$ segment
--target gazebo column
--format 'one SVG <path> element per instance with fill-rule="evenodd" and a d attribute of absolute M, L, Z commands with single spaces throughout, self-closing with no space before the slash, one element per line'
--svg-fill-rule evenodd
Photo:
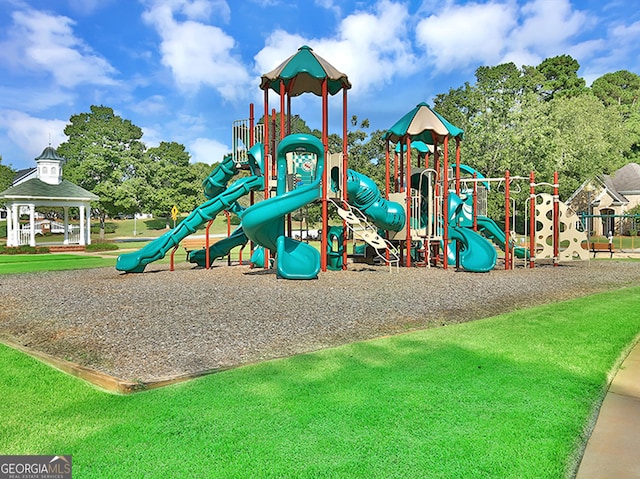
<path fill-rule="evenodd" d="M 80 221 L 80 233 L 79 244 L 81 245 L 85 245 L 86 243 L 85 224 L 85 207 L 86 206 L 82 205 L 78 208 L 80 209 L 79 213 Z"/>
<path fill-rule="evenodd" d="M 90 221 L 91 215 L 91 210 L 90 205 L 86 205 L 86 221 L 85 225 L 86 235 L 85 245 L 90 245 L 91 243 L 91 225 Z"/>
<path fill-rule="evenodd" d="M 63 207 L 64 215 L 64 237 L 63 244 L 68 246 L 69 242 L 69 234 L 68 230 L 69 226 L 69 209 L 68 205 Z"/>
<path fill-rule="evenodd" d="M 30 227 L 30 235 L 29 244 L 32 248 L 36 246 L 35 237 L 35 207 L 34 203 L 29 205 Z"/>
<path fill-rule="evenodd" d="M 7 210 L 7 246 L 11 247 L 12 246 L 16 246 L 15 237 L 15 223 L 14 216 L 15 206 L 12 204 L 7 204 L 6 208 Z"/>

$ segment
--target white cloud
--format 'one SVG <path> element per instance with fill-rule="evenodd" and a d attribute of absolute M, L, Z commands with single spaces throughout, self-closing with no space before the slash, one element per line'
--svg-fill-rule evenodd
<path fill-rule="evenodd" d="M 394 76 L 414 73 L 417 67 L 416 58 L 412 52 L 410 43 L 406 38 L 404 25 L 410 20 L 406 5 L 387 0 L 383 0 L 376 3 L 370 11 L 360 11 L 348 16 L 342 20 L 338 27 L 338 36 L 334 38 L 311 39 L 296 35 L 292 35 L 282 30 L 277 30 L 271 34 L 262 50 L 254 57 L 257 69 L 262 73 L 270 71 L 304 44 L 308 45 L 318 54 L 348 76 L 355 94 L 373 89 L 380 89 L 382 85 L 387 84 Z"/>
<path fill-rule="evenodd" d="M 198 138 L 189 143 L 188 149 L 191 154 L 191 162 L 200 162 L 210 164 L 221 161 L 226 153 L 227 154 L 231 151 L 231 147 L 213 139 L 205 138 Z"/>
<path fill-rule="evenodd" d="M 571 40 L 587 28 L 593 26 L 593 20 L 583 12 L 573 9 L 569 0 L 533 0 L 521 6 L 513 0 L 458 5 L 451 3 L 444 9 L 420 22 L 416 29 L 416 42 L 425 49 L 429 61 L 437 71 L 448 72 L 469 66 L 490 65 L 513 61 L 517 66 L 535 65 L 546 58 L 566 53 L 572 49 L 577 52 L 585 51 L 589 45 L 571 44 Z"/>
<path fill-rule="evenodd" d="M 416 42 L 425 49 L 430 63 L 439 71 L 447 72 L 473 64 L 493 64 L 503 56 L 509 31 L 516 26 L 516 9 L 513 3 L 488 2 L 483 4 L 471 3 L 463 6 L 451 5 L 419 22 L 416 28 Z"/>
<path fill-rule="evenodd" d="M 234 57 L 235 40 L 218 27 L 197 21 L 210 14 L 209 7 L 213 8 L 214 3 L 197 0 L 193 2 L 178 0 L 156 0 L 143 16 L 144 20 L 155 28 L 161 37 L 160 49 L 162 56 L 162 63 L 170 69 L 178 86 L 185 91 L 196 91 L 202 86 L 210 86 L 217 90 L 224 99 L 231 100 L 243 97 L 250 82 L 250 76 L 241 61 Z M 180 14 L 188 16 L 186 21 L 176 21 L 176 15 Z"/>
<path fill-rule="evenodd" d="M 141 128 L 143 132 L 142 140 L 148 148 L 160 146 L 158 145 L 163 141 L 165 141 L 163 137 L 163 133 L 156 128 L 149 126 L 143 126 Z"/>
<path fill-rule="evenodd" d="M 11 66 L 36 72 L 43 71 L 51 75 L 57 84 L 66 88 L 72 88 L 80 84 L 113 85 L 117 83 L 113 78 L 116 71 L 107 60 L 97 54 L 73 33 L 73 20 L 64 16 L 57 16 L 35 10 L 19 10 L 12 13 L 13 24 L 9 27 L 8 40 L 0 44 L 0 57 Z"/>
<path fill-rule="evenodd" d="M 51 120 L 33 117 L 23 112 L 12 110 L 0 110 L 0 129 L 5 130 L 8 137 L 18 148 L 33 158 L 39 155 L 46 146 L 50 143 L 54 147 L 67 140 L 67 138 L 63 131 L 68 122 L 56 119 Z"/>
<path fill-rule="evenodd" d="M 551 2 L 547 0 L 535 0 L 524 5 L 521 9 L 520 14 L 523 19 L 520 26 L 514 29 L 510 36 L 508 47 L 525 48 L 540 53 L 545 57 L 558 55 L 563 53 L 563 49 L 567 46 L 569 39 L 580 32 L 581 28 L 587 23 L 587 17 L 583 12 L 573 10 L 569 0 L 558 0 Z"/>

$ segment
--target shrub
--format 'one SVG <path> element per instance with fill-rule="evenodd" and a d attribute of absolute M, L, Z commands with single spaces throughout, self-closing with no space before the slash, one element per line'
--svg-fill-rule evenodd
<path fill-rule="evenodd" d="M 150 230 L 161 230 L 166 229 L 166 224 L 172 224 L 174 220 L 170 220 L 162 217 L 157 217 L 159 218 L 155 218 L 149 219 L 144 221 L 146 228 Z M 180 218 L 177 219 L 180 220 Z"/>
<path fill-rule="evenodd" d="M 42 246 L 33 247 L 28 245 L 22 245 L 17 247 L 10 247 L 4 246 L 0 247 L 0 254 L 6 254 L 10 255 L 15 254 L 45 254 L 50 252 L 50 249 L 48 247 Z"/>
<path fill-rule="evenodd" d="M 117 228 L 116 224 L 112 222 L 105 222 L 105 234 L 112 234 L 116 232 L 116 228 Z M 100 224 L 98 223 L 93 223 L 95 224 L 91 224 L 91 233 L 94 234 L 98 234 L 100 231 Z"/>
<path fill-rule="evenodd" d="M 110 242 L 96 242 L 86 245 L 86 251 L 92 252 L 105 251 L 111 251 L 119 249 L 117 244 Z"/>

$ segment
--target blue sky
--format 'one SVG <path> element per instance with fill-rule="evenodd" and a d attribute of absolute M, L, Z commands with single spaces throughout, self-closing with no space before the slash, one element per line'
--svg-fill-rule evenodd
<path fill-rule="evenodd" d="M 306 44 L 348 76 L 353 86 L 349 93 L 348 114 L 369 119 L 372 129 L 386 129 L 422 100 L 432 104 L 433 96 L 474 81 L 476 67 L 512 61 L 518 66 L 539 64 L 544 58 L 569 53 L 582 65 L 579 73 L 589 83 L 603 74 L 624 69 L 640 74 L 640 4 L 638 0 L 603 1 L 587 0 L 498 0 L 481 2 L 449 1 L 253 0 L 0 0 L 0 153 L 4 164 L 17 169 L 35 166 L 33 160 L 50 142 L 55 147 L 66 139 L 63 130 L 71 115 L 88 111 L 92 104 L 108 106 L 143 129 L 143 142 L 154 147 L 161 141 L 174 141 L 184 144 L 194 160 L 211 164 L 231 149 L 231 121 L 248 117 L 250 102 L 256 103 L 256 116 L 261 116 L 263 94 L 258 85 L 261 77 Z M 294 98 L 291 111 L 300 115 L 313 127 L 319 127 L 320 109 L 317 98 Z M 340 96 L 331 99 L 332 132 L 339 133 Z M 278 106 L 275 96 L 269 105 Z"/>

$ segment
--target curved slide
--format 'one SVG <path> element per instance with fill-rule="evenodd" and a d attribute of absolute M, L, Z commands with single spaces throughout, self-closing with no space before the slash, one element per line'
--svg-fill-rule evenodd
<path fill-rule="evenodd" d="M 449 237 L 453 240 L 460 241 L 461 246 L 460 257 L 460 264 L 465 270 L 473 272 L 487 272 L 491 270 L 495 267 L 497 259 L 497 252 L 493 245 L 482 236 L 471 229 L 455 226 L 449 226 Z M 455 243 L 449 246 L 448 258 L 449 262 L 453 259 L 453 264 L 455 264 Z"/>
<path fill-rule="evenodd" d="M 315 176 L 315 180 L 308 184 L 300 186 L 287 192 L 283 191 L 285 182 L 278 181 L 278 195 L 251 206 L 242 214 L 242 223 L 245 234 L 255 243 L 265 248 L 276 252 L 276 266 L 278 276 L 287 279 L 315 279 L 320 271 L 320 252 L 311 245 L 287 237 L 284 233 L 284 219 L 286 215 L 321 197 L 321 187 L 320 183 L 324 167 L 324 151 L 322 143 L 315 136 L 304 134 L 293 134 L 284 138 L 278 146 L 277 160 L 279 177 L 286 175 L 286 153 L 300 149 L 314 153 L 317 158 L 317 170 Z"/>
<path fill-rule="evenodd" d="M 213 244 L 209 248 L 209 266 L 213 263 L 215 259 L 227 256 L 232 249 L 238 246 L 244 245 L 248 242 L 248 238 L 244 232 L 242 227 L 239 227 L 228 237 L 221 239 Z M 206 249 L 201 249 L 199 250 L 191 251 L 188 258 L 188 262 L 197 264 L 202 267 L 206 267 Z"/>
<path fill-rule="evenodd" d="M 490 218 L 485 216 L 478 216 L 477 219 L 478 230 L 500 247 L 503 251 L 505 250 L 506 238 L 504 231 Z M 521 259 L 529 257 L 527 248 L 519 247 L 515 247 L 514 250 L 516 257 Z"/>
<path fill-rule="evenodd" d="M 226 190 L 217 196 L 199 206 L 186 217 L 178 226 L 152 241 L 136 252 L 126 253 L 119 256 L 116 263 L 116 269 L 130 273 L 139 273 L 143 272 L 147 264 L 163 258 L 168 250 L 179 244 L 184 238 L 194 233 L 197 228 L 213 218 L 222 211 L 231 207 L 233 203 L 243 196 L 262 187 L 263 181 L 262 176 L 249 176 L 237 180 Z"/>

